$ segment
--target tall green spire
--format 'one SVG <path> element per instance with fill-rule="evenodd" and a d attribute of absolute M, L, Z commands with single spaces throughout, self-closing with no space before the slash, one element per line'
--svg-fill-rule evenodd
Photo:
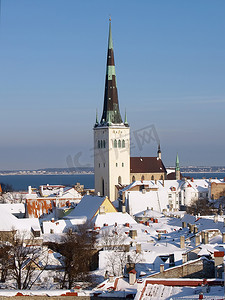
<path fill-rule="evenodd" d="M 180 171 L 179 160 L 178 154 L 177 152 L 176 161 L 176 171 Z"/>
<path fill-rule="evenodd" d="M 122 120 L 119 109 L 118 96 L 116 78 L 115 68 L 114 55 L 112 38 L 111 21 L 111 17 L 109 20 L 109 33 L 108 42 L 107 63 L 106 73 L 105 88 L 104 104 L 103 111 L 101 120 L 101 124 L 105 124 L 110 123 L 115 124 L 119 124 L 123 123 Z"/>

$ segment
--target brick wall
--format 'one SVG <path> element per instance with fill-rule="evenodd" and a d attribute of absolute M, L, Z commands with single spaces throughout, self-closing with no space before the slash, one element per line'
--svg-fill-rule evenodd
<path fill-rule="evenodd" d="M 211 198 L 214 199 L 218 199 L 223 196 L 225 196 L 225 183 L 218 183 L 212 182 L 211 185 Z"/>

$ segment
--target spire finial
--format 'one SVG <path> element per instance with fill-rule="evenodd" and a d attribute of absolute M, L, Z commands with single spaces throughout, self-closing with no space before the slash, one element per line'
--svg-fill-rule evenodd
<path fill-rule="evenodd" d="M 111 14 L 109 17 L 109 22 L 111 22 Z"/>

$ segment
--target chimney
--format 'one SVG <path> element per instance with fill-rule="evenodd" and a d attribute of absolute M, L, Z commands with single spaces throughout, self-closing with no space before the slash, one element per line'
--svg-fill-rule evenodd
<path fill-rule="evenodd" d="M 137 273 L 135 269 L 134 269 L 130 271 L 129 274 L 129 283 L 130 285 L 134 285 L 136 281 L 136 273 Z"/>
<path fill-rule="evenodd" d="M 223 232 L 222 235 L 222 243 L 225 244 L 225 232 Z"/>
<path fill-rule="evenodd" d="M 218 223 L 218 216 L 217 213 L 214 217 L 214 223 Z"/>
<path fill-rule="evenodd" d="M 182 262 L 183 264 L 187 262 L 187 253 L 182 253 Z"/>
<path fill-rule="evenodd" d="M 197 247 L 200 243 L 200 235 L 195 235 L 195 246 Z"/>
<path fill-rule="evenodd" d="M 182 224 L 182 228 L 186 228 L 187 227 L 187 223 L 183 221 Z"/>
<path fill-rule="evenodd" d="M 136 253 L 141 253 L 141 244 L 136 244 Z"/>
<path fill-rule="evenodd" d="M 31 194 L 32 193 L 32 189 L 31 186 L 28 186 L 28 194 Z"/>
<path fill-rule="evenodd" d="M 208 244 L 209 234 L 208 232 L 204 232 L 204 239 L 203 243 L 206 244 Z"/>
<path fill-rule="evenodd" d="M 129 232 L 129 236 L 133 239 L 135 239 L 137 236 L 137 230 L 130 230 Z"/>
<path fill-rule="evenodd" d="M 164 271 L 164 264 L 160 264 L 160 273 L 163 273 Z"/>
<path fill-rule="evenodd" d="M 194 234 L 197 234 L 198 230 L 197 226 L 195 224 L 194 229 Z"/>
<path fill-rule="evenodd" d="M 185 248 L 185 237 L 184 236 L 180 236 L 180 248 Z"/>

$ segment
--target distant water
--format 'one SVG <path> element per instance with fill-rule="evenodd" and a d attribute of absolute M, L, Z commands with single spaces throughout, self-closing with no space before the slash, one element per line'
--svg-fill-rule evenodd
<path fill-rule="evenodd" d="M 202 179 L 203 177 L 207 179 L 211 178 L 224 179 L 225 177 L 225 172 L 223 173 L 207 173 L 209 172 L 203 173 L 188 173 L 182 172 L 182 174 L 184 177 L 188 177 L 196 179 Z"/>
<path fill-rule="evenodd" d="M 87 188 L 94 189 L 94 174 L 81 174 L 77 175 L 12 175 L 0 176 L 0 183 L 3 183 L 12 185 L 15 191 L 26 191 L 29 185 L 33 187 L 37 188 L 41 185 L 48 184 L 60 184 L 68 186 L 73 186 L 78 182 L 82 184 Z M 217 177 L 218 179 L 222 179 L 225 177 L 225 173 L 182 173 L 182 175 L 188 177 L 197 179 L 206 178 L 213 178 Z"/>
<path fill-rule="evenodd" d="M 76 175 L 12 175 L 0 176 L 0 183 L 3 183 L 12 185 L 14 190 L 17 191 L 26 191 L 29 185 L 37 189 L 40 185 L 51 184 L 71 186 L 75 185 L 78 182 L 83 185 L 87 188 L 94 188 L 94 175 L 92 174 L 80 174 Z"/>

